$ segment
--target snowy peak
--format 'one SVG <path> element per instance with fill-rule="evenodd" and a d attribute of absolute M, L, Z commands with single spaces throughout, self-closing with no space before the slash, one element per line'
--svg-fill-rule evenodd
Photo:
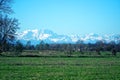
<path fill-rule="evenodd" d="M 119 40 L 120 42 L 120 34 L 103 34 L 105 35 L 101 34 L 97 34 L 93 33 L 82 35 L 59 35 L 50 30 L 46 29 L 41 29 L 43 30 L 34 29 L 36 30 L 26 30 L 20 33 L 18 33 L 17 39 L 20 40 L 25 41 L 29 41 L 27 40 L 32 41 L 33 41 L 37 43 L 41 41 L 42 40 L 43 40 L 48 43 L 75 43 L 79 40 L 81 40 L 86 43 L 94 43 L 99 40 L 103 40 L 107 42 L 114 41 L 115 41 L 115 42 Z"/>
<path fill-rule="evenodd" d="M 29 40 L 33 39 L 37 39 L 38 35 L 38 31 L 39 32 L 36 28 L 36 30 L 27 30 L 20 33 L 18 33 L 18 37 L 16 38 L 20 39 Z"/>

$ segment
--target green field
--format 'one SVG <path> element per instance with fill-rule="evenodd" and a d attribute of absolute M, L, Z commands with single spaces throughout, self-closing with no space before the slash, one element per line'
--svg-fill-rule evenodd
<path fill-rule="evenodd" d="M 67 57 L 62 58 L 56 57 L 58 58 L 48 57 L 0 57 L 0 80 L 120 80 L 120 58 L 115 57 L 97 58 L 89 58 L 91 57 L 79 58 L 71 57 L 67 58 Z"/>

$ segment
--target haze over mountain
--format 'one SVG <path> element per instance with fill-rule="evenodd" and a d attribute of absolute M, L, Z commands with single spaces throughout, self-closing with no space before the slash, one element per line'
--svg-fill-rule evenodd
<path fill-rule="evenodd" d="M 34 29 L 32 30 L 26 30 L 22 32 L 18 33 L 16 34 L 18 34 L 17 39 L 24 43 L 28 42 L 26 41 L 31 41 L 32 44 L 39 44 L 40 41 L 43 41 L 47 43 L 75 43 L 79 40 L 83 41 L 85 43 L 96 43 L 94 42 L 99 41 L 101 40 L 108 43 L 109 42 L 113 41 L 117 42 L 119 39 L 120 34 L 99 34 L 93 33 L 82 35 L 78 34 L 66 35 L 57 34 L 54 32 L 50 30 L 46 29 L 38 30 L 39 29 Z"/>

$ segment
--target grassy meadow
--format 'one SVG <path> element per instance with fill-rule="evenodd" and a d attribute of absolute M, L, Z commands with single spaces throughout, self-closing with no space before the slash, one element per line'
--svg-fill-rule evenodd
<path fill-rule="evenodd" d="M 0 57 L 0 80 L 120 80 L 120 58 L 118 57 L 111 56 L 109 57 L 103 57 L 105 58 L 99 57 L 100 58 L 92 57 L 83 57 L 85 58 L 79 57 Z"/>

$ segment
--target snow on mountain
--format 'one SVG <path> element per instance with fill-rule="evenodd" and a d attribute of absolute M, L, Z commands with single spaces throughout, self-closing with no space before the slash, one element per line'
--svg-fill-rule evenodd
<path fill-rule="evenodd" d="M 48 34 L 40 34 L 39 38 L 40 40 L 44 40 L 48 38 L 50 35 Z"/>
<path fill-rule="evenodd" d="M 73 42 L 77 42 L 79 40 L 83 40 L 84 41 L 83 37 L 85 36 L 82 35 L 70 35 L 70 37 L 72 41 Z"/>
<path fill-rule="evenodd" d="M 78 41 L 79 40 L 81 40 L 86 43 L 94 43 L 99 40 L 103 40 L 107 42 L 120 40 L 120 35 L 118 34 L 108 34 L 102 35 L 104 34 L 98 34 L 92 33 L 84 35 L 59 35 L 50 30 L 46 29 L 42 30 L 34 29 L 36 30 L 27 30 L 20 33 L 18 33 L 17 39 L 25 43 L 28 41 L 30 41 L 34 44 L 38 44 L 41 40 L 43 40 L 48 43 L 74 43 Z"/>
<path fill-rule="evenodd" d="M 37 39 L 38 41 L 38 30 L 37 29 L 33 30 L 27 30 L 20 33 L 19 32 L 17 37 L 20 41 L 22 39 L 26 40 L 30 40 Z"/>

